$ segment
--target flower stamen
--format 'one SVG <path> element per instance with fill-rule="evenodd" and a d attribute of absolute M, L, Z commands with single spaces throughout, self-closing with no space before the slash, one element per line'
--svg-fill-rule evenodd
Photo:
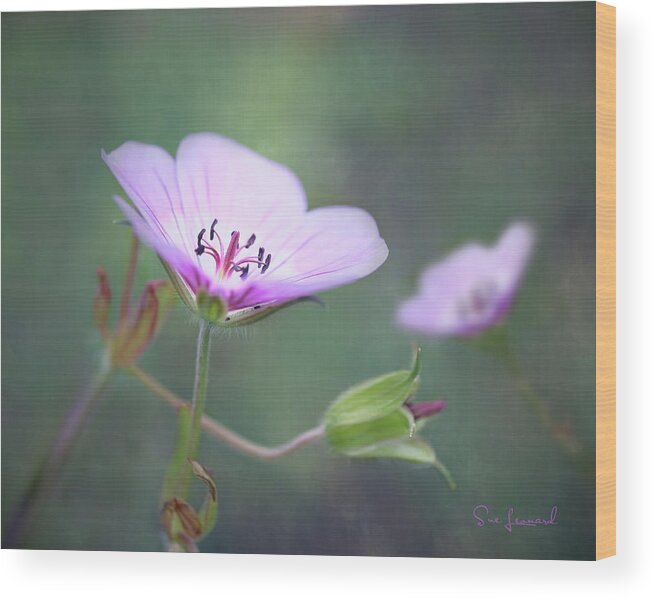
<path fill-rule="evenodd" d="M 271 261 L 272 255 L 269 253 L 266 258 L 265 262 L 261 268 L 261 274 L 263 275 L 268 269 L 270 265 Z"/>
<path fill-rule="evenodd" d="M 225 250 L 219 233 L 216 229 L 219 220 L 215 217 L 209 229 L 209 239 L 212 243 L 215 237 L 219 247 L 218 250 L 209 242 L 204 237 L 207 232 L 206 228 L 201 229 L 197 237 L 197 246 L 194 253 L 198 256 L 208 253 L 216 262 L 216 274 L 221 278 L 228 278 L 234 273 L 239 273 L 241 279 L 245 280 L 250 275 L 250 265 L 255 264 L 262 274 L 266 272 L 270 266 L 272 255 L 268 253 L 264 261 L 265 247 L 260 247 L 257 256 L 247 256 L 237 260 L 238 255 L 245 249 L 249 249 L 256 242 L 256 234 L 252 232 L 245 245 L 239 246 L 240 231 L 234 229 L 230 235 L 230 240 Z"/>
<path fill-rule="evenodd" d="M 202 245 L 202 239 L 206 231 L 205 227 L 198 233 L 197 238 L 197 246 L 195 250 L 196 255 L 201 256 L 204 252 L 206 247 Z"/>
<path fill-rule="evenodd" d="M 467 321 L 469 317 L 478 317 L 486 313 L 493 304 L 497 290 L 496 283 L 489 281 L 476 287 L 469 291 L 468 295 L 459 299 L 457 303 L 457 310 L 459 318 Z"/>

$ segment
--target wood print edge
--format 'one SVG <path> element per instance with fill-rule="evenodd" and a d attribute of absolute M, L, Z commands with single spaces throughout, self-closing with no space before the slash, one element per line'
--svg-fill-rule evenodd
<path fill-rule="evenodd" d="M 616 555 L 616 316 L 616 124 L 616 7 L 596 2 L 596 383 L 596 560 Z"/>

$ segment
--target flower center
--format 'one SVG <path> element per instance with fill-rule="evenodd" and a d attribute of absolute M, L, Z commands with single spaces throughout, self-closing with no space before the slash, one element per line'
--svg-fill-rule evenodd
<path fill-rule="evenodd" d="M 480 317 L 485 314 L 493 307 L 497 293 L 497 284 L 490 280 L 481 283 L 469 290 L 467 295 L 459 298 L 457 302 L 457 309 L 458 317 L 464 321 L 473 320 Z"/>
<path fill-rule="evenodd" d="M 271 253 L 266 254 L 265 247 L 260 247 L 256 255 L 245 252 L 252 247 L 256 240 L 255 232 L 251 234 L 245 245 L 240 246 L 240 231 L 236 230 L 231 232 L 229 241 L 226 246 L 216 230 L 218 219 L 214 219 L 209 230 L 209 241 L 206 237 L 207 232 L 206 228 L 201 229 L 197 236 L 197 245 L 195 252 L 197 256 L 207 255 L 215 261 L 215 271 L 219 279 L 230 278 L 234 273 L 238 273 L 241 279 L 245 280 L 249 276 L 251 264 L 260 270 L 262 275 L 269 269 L 272 257 Z"/>

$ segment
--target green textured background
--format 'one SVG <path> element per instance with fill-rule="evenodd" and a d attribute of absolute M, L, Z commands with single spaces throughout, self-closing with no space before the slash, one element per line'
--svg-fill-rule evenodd
<path fill-rule="evenodd" d="M 372 277 L 323 295 L 327 310 L 310 304 L 292 308 L 246 330 L 216 336 L 207 412 L 262 443 L 278 443 L 313 425 L 338 393 L 359 380 L 408 365 L 412 337 L 396 329 L 391 320 L 397 302 L 409 294 L 422 267 L 467 239 L 491 242 L 508 222 L 520 216 L 536 224 L 540 242 L 508 324 L 509 334 L 530 379 L 558 417 L 571 422 L 589 449 L 594 445 L 595 356 L 594 185 L 594 2 L 590 3 L 4 14 L 2 20 L 2 510 L 3 524 L 49 446 L 61 418 L 100 360 L 102 348 L 91 317 L 96 265 L 103 264 L 117 287 L 128 252 L 129 231 L 111 223 L 119 214 L 110 196 L 120 190 L 99 156 L 129 138 L 159 144 L 172 152 L 187 133 L 206 130 L 223 133 L 294 169 L 304 183 L 311 206 L 341 203 L 363 207 L 374 215 L 391 251 L 388 261 Z M 512 378 L 470 344 L 424 340 L 424 378 L 418 400 L 447 397 L 450 408 L 424 432 L 460 486 L 452 493 L 435 471 L 402 463 L 348 460 L 318 444 L 276 463 L 257 463 L 205 438 L 200 458 L 216 474 L 221 504 L 217 529 L 200 545 L 203 551 L 238 552 L 589 559 L 594 553 L 594 473 L 577 470 L 552 441 L 518 395 Z M 32 548 L 160 550 L 156 502 L 174 438 L 174 413 L 135 382 L 122 375 L 104 398 L 23 546 Z M 181 395 L 188 396 L 192 383 L 196 329 L 180 305 L 140 364 Z M 470 511 L 481 502 L 501 511 L 513 505 L 525 516 L 540 516 L 558 504 L 560 526 L 507 533 L 500 528 L 476 528 Z M 163 276 L 157 259 L 143 252 L 139 280 Z"/>

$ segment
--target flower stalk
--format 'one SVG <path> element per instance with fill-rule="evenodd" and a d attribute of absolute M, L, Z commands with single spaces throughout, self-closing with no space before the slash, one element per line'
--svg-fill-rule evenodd
<path fill-rule="evenodd" d="M 130 302 L 134 285 L 138 257 L 139 241 L 136 235 L 132 235 L 130 253 L 121 297 L 120 310 L 118 324 L 119 328 L 123 326 L 129 317 L 130 307 Z"/>
<path fill-rule="evenodd" d="M 250 440 L 233 431 L 221 423 L 204 414 L 201 423 L 202 429 L 214 438 L 224 443 L 242 454 L 261 460 L 273 460 L 287 456 L 306 446 L 312 444 L 325 436 L 325 429 L 323 424 L 306 431 L 279 446 L 271 447 L 264 446 Z M 165 387 L 152 376 L 136 365 L 132 365 L 126 370 L 135 378 L 157 396 L 163 399 L 173 408 L 177 410 L 190 405 Z"/>
<path fill-rule="evenodd" d="M 193 393 L 191 405 L 191 421 L 189 439 L 188 459 L 196 460 L 201 433 L 201 424 L 206 396 L 209 366 L 209 361 L 211 341 L 211 324 L 205 321 L 201 321 L 198 338 L 196 360 L 196 368 Z"/>
<path fill-rule="evenodd" d="M 176 449 L 169 468 L 169 473 L 164 484 L 163 498 L 165 503 L 171 500 L 168 496 L 174 492 L 176 500 L 182 502 L 186 501 L 192 474 L 189 464 L 197 459 L 208 379 L 211 338 L 211 324 L 203 319 L 200 323 L 197 346 L 195 376 L 191 405 L 180 406 L 178 412 L 179 426 L 176 441 Z"/>

